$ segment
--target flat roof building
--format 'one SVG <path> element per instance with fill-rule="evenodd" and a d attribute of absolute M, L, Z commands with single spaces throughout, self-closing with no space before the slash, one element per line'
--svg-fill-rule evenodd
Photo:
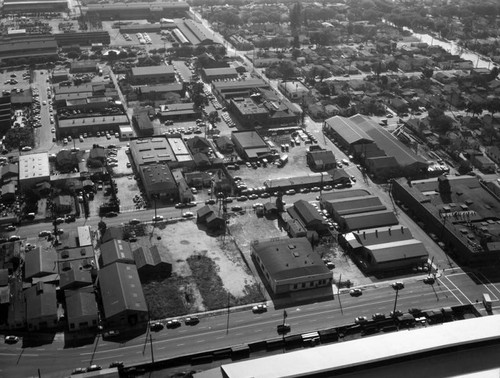
<path fill-rule="evenodd" d="M 236 150 L 243 159 L 248 160 L 254 160 L 266 156 L 270 153 L 270 149 L 268 145 L 260 135 L 255 131 L 239 131 L 235 132 L 232 132 L 231 139 L 234 144 Z"/>
<path fill-rule="evenodd" d="M 214 81 L 227 80 L 236 79 L 239 75 L 235 68 L 231 67 L 227 67 L 223 68 L 202 68 L 202 76 L 206 82 L 210 83 Z"/>
<path fill-rule="evenodd" d="M 37 154 L 21 155 L 19 158 L 19 175 L 20 185 L 27 188 L 33 186 L 38 183 L 44 181 L 48 181 L 50 177 L 50 167 L 49 162 L 48 153 L 35 153 Z"/>
<path fill-rule="evenodd" d="M 164 164 L 176 162 L 175 156 L 170 145 L 165 137 L 156 137 L 158 138 L 144 139 L 139 139 L 130 141 L 130 149 L 133 160 L 136 167 L 152 164 Z"/>
<path fill-rule="evenodd" d="M 313 250 L 309 241 L 305 238 L 278 238 L 266 240 L 256 240 L 251 243 L 251 254 L 274 294 L 284 294 L 296 291 L 312 289 L 331 286 L 332 280 L 332 274 L 322 260 L 320 255 Z"/>
<path fill-rule="evenodd" d="M 169 65 L 162 64 L 158 66 L 149 66 L 133 67 L 131 70 L 131 81 L 135 84 L 160 83 L 164 83 L 171 82 L 175 81 L 175 74 L 174 67 Z"/>
<path fill-rule="evenodd" d="M 151 201 L 157 196 L 165 199 L 171 202 L 177 201 L 179 197 L 179 190 L 176 182 L 171 170 L 170 169 L 167 164 L 147 164 L 139 167 L 139 174 L 142 182 L 145 189 L 147 198 Z"/>

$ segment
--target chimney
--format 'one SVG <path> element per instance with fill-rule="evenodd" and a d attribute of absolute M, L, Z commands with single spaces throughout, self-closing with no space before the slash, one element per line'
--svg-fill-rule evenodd
<path fill-rule="evenodd" d="M 375 234 L 378 239 L 378 230 L 375 230 Z"/>

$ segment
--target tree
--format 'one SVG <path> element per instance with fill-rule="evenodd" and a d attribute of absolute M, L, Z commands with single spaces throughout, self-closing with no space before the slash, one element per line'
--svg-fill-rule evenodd
<path fill-rule="evenodd" d="M 33 129 L 28 127 L 22 128 L 12 128 L 7 131 L 3 143 L 6 148 L 10 150 L 15 149 L 19 149 L 25 146 L 34 147 L 34 138 Z"/>
<path fill-rule="evenodd" d="M 290 27 L 292 30 L 292 35 L 296 35 L 300 29 L 302 20 L 302 6 L 300 2 L 296 2 L 292 7 L 290 11 L 289 19 L 290 21 Z"/>
<path fill-rule="evenodd" d="M 107 228 L 107 224 L 103 221 L 101 220 L 98 224 L 98 230 L 100 231 L 101 235 L 103 235 Z"/>
<path fill-rule="evenodd" d="M 432 78 L 434 72 L 432 68 L 424 68 L 422 71 L 422 77 L 425 78 L 429 79 Z"/>
<path fill-rule="evenodd" d="M 458 173 L 459 173 L 462 175 L 466 174 L 472 171 L 472 166 L 471 162 L 467 160 L 462 160 L 464 161 L 461 161 L 457 169 Z"/>
<path fill-rule="evenodd" d="M 476 101 L 471 101 L 467 106 L 467 112 L 473 113 L 472 114 L 473 116 L 482 113 L 484 106 L 484 104 L 480 102 Z"/>
<path fill-rule="evenodd" d="M 351 100 L 349 95 L 347 94 L 342 94 L 338 96 L 336 100 L 338 105 L 343 108 L 347 108 L 349 105 Z"/>

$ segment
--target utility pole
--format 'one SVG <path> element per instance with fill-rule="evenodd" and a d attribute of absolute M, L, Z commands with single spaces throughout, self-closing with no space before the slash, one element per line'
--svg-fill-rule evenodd
<path fill-rule="evenodd" d="M 342 316 L 343 314 L 343 310 L 341 302 L 340 294 L 341 278 L 341 273 L 339 277 L 338 287 L 338 291 L 337 296 L 338 296 L 339 304 Z"/>
<path fill-rule="evenodd" d="M 154 362 L 154 353 L 152 339 L 152 335 L 150 332 L 150 344 L 151 352 L 152 362 L 154 365 L 155 360 Z"/>
<path fill-rule="evenodd" d="M 230 294 L 228 291 L 227 304 L 227 320 L 226 331 L 226 335 L 228 334 L 229 328 L 229 324 L 230 308 Z"/>

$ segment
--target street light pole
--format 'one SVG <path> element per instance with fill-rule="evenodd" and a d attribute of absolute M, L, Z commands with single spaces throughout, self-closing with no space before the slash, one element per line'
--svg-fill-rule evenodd
<path fill-rule="evenodd" d="M 393 313 L 397 312 L 396 311 L 397 302 L 398 298 L 399 288 L 396 288 L 395 302 L 394 305 Z"/>

